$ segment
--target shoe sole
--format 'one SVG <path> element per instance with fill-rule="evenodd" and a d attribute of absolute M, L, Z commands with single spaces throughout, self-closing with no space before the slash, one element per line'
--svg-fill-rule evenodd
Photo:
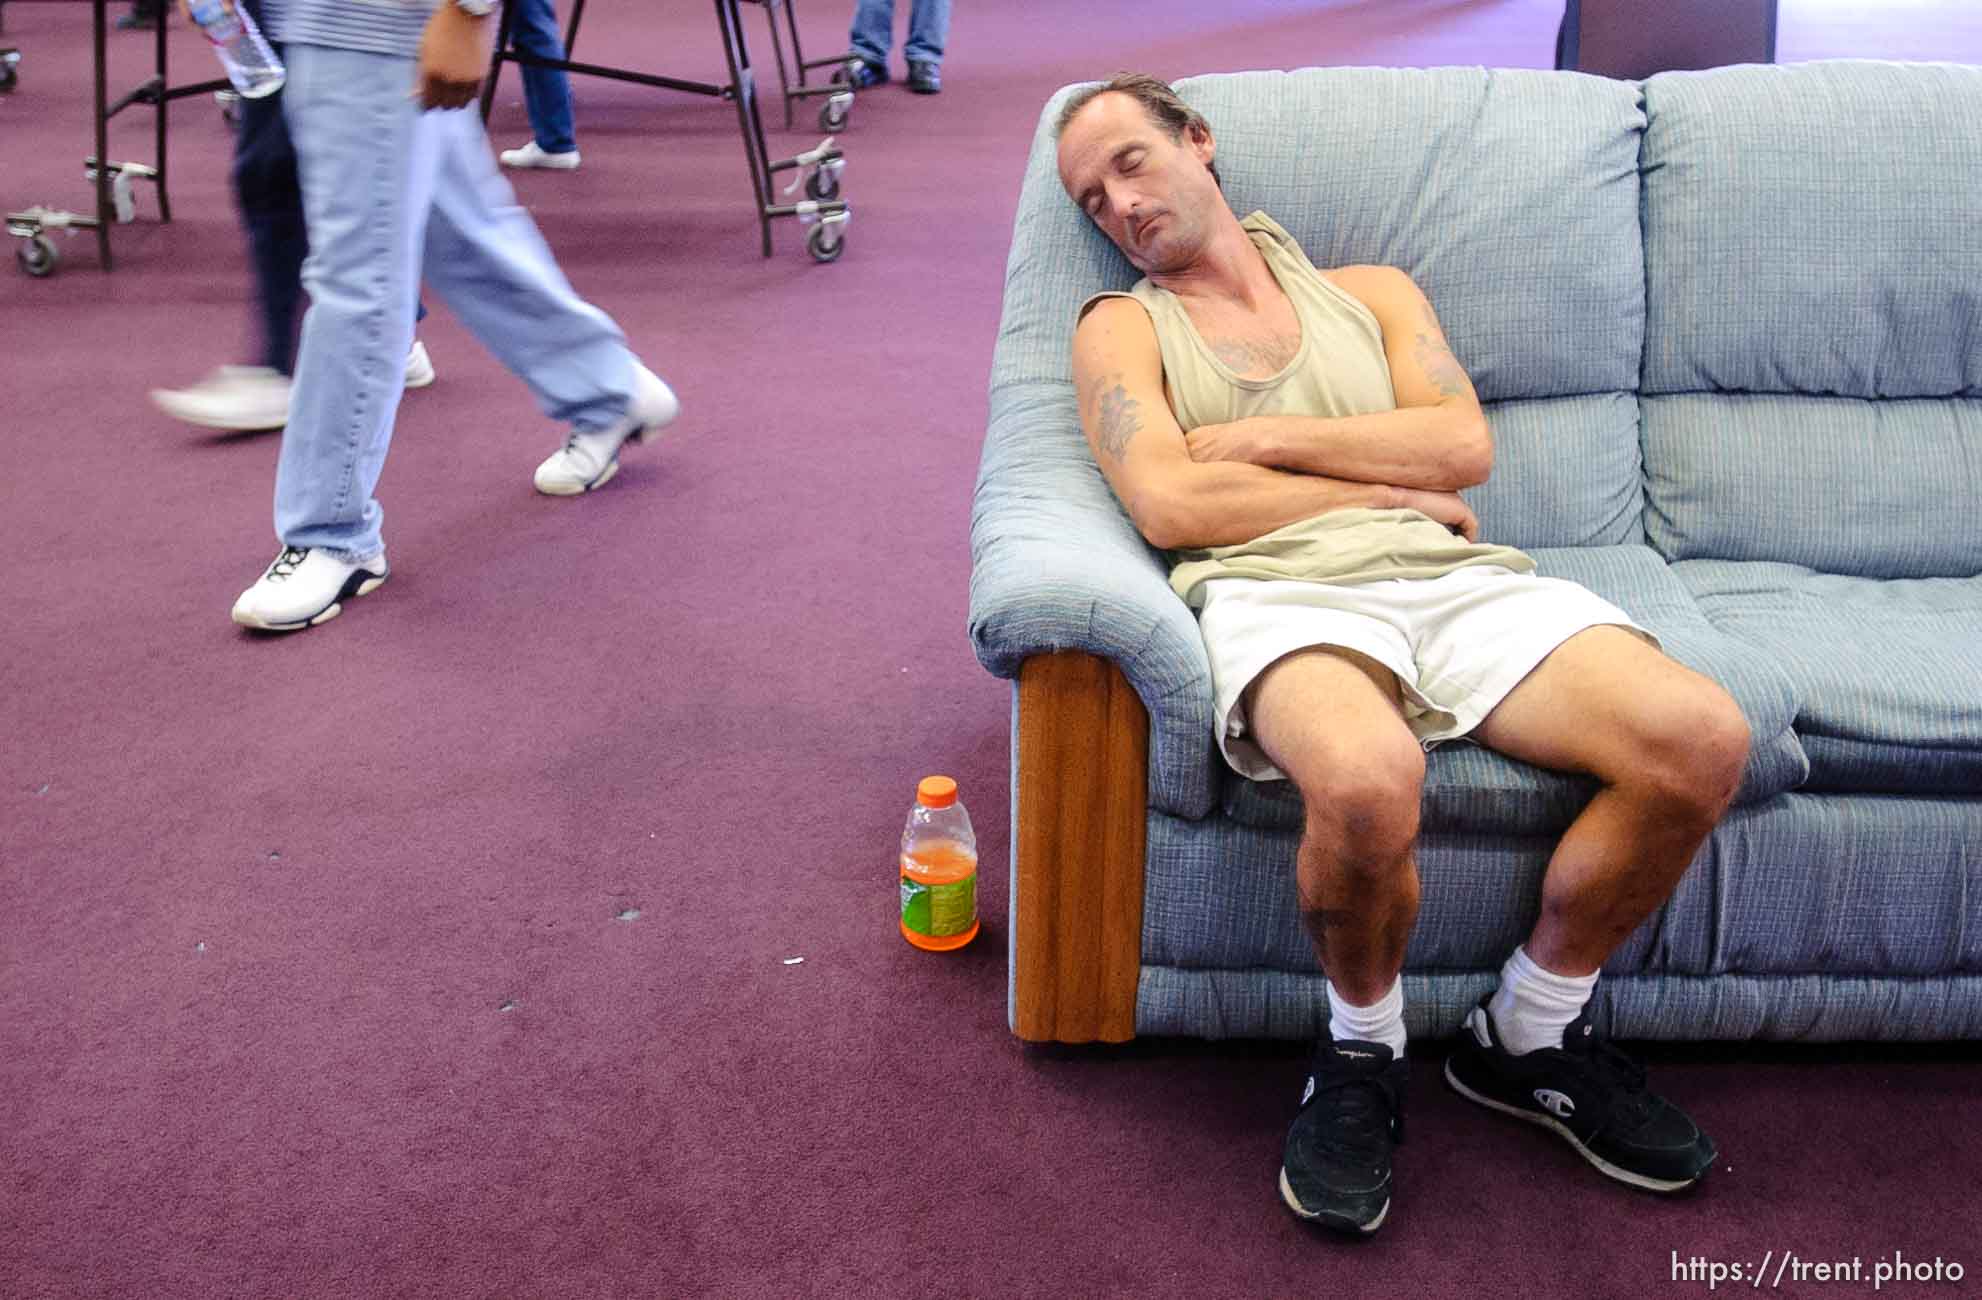
<path fill-rule="evenodd" d="M 281 623 L 273 623 L 239 611 L 233 612 L 232 618 L 237 625 L 254 630 L 278 633 L 300 631 L 325 623 L 341 614 L 343 600 L 369 595 L 389 577 L 389 571 L 385 574 L 369 575 L 358 581 L 354 589 L 350 581 L 330 604 L 306 620 Z"/>
<path fill-rule="evenodd" d="M 287 411 L 281 419 L 271 421 L 236 418 L 215 417 L 179 406 L 172 398 L 162 395 L 162 390 L 155 390 L 150 396 L 160 411 L 174 419 L 198 427 L 221 432 L 254 432 L 280 430 L 286 426 Z"/>
<path fill-rule="evenodd" d="M 1372 1234 L 1380 1228 L 1387 1217 L 1390 1201 L 1388 1197 L 1376 1216 L 1365 1225 L 1344 1216 L 1324 1211 L 1309 1211 L 1302 1206 L 1292 1188 L 1284 1166 L 1279 1174 L 1279 1188 L 1283 1201 L 1292 1212 L 1305 1221 L 1316 1223 L 1334 1230 L 1361 1235 Z"/>
<path fill-rule="evenodd" d="M 549 486 L 536 484 L 537 490 L 542 494 L 561 497 L 578 496 L 598 489 L 615 477 L 619 469 L 617 453 L 598 477 L 586 483 L 559 482 Z"/>
<path fill-rule="evenodd" d="M 1602 1173 L 1615 1180 L 1641 1189 L 1668 1194 L 1685 1190 L 1697 1184 L 1705 1173 L 1686 1180 L 1665 1180 L 1637 1174 L 1610 1163 L 1587 1147 L 1571 1130 L 1554 1118 L 1489 1098 L 1471 1089 L 1457 1078 L 1448 1059 L 1444 1071 L 1445 1080 L 1459 1095 L 1482 1106 L 1553 1131 L 1565 1140 L 1587 1161 Z"/>

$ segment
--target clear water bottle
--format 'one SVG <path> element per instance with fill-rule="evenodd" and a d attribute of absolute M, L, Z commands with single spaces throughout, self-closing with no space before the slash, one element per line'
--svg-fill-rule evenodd
<path fill-rule="evenodd" d="M 974 832 L 966 809 L 957 796 L 957 783 L 948 776 L 929 776 L 919 782 L 916 802 L 910 811 L 901 841 L 900 872 L 901 933 L 910 944 L 932 952 L 959 949 L 974 939 L 980 928 L 976 910 L 977 856 Z"/>
<path fill-rule="evenodd" d="M 248 12 L 237 3 L 229 4 L 219 0 L 194 0 L 190 9 L 191 16 L 214 46 L 217 54 L 236 91 L 244 98 L 262 98 L 280 90 L 286 78 L 286 71 Z"/>

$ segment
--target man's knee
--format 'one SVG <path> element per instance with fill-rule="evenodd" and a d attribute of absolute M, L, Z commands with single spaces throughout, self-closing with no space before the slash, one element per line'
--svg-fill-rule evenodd
<path fill-rule="evenodd" d="M 1657 797 L 1671 804 L 1678 813 L 1711 822 L 1723 815 L 1739 789 L 1750 753 L 1751 736 L 1747 721 L 1734 700 L 1718 685 L 1703 679 L 1694 689 L 1663 701 L 1655 737 L 1647 747 L 1646 762 L 1638 779 Z"/>
<path fill-rule="evenodd" d="M 1341 870 L 1358 874 L 1390 872 L 1400 865 L 1410 851 L 1418 833 L 1425 760 L 1423 751 L 1409 733 L 1401 729 L 1394 735 L 1372 740 L 1321 759 L 1294 776 L 1305 804 L 1305 838 L 1320 855 Z"/>

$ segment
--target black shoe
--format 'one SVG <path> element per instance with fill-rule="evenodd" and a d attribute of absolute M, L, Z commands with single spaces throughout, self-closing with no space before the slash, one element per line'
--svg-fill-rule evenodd
<path fill-rule="evenodd" d="M 1644 1068 L 1595 1032 L 1585 1012 L 1565 1030 L 1563 1047 L 1512 1055 L 1500 1042 L 1485 998 L 1468 1016 L 1445 1067 L 1445 1079 L 1459 1094 L 1479 1104 L 1555 1130 L 1604 1175 L 1631 1185 L 1659 1192 L 1677 1192 L 1694 1185 L 1711 1169 L 1717 1157 L 1717 1147 L 1684 1112 L 1646 1089 Z"/>
<path fill-rule="evenodd" d="M 921 61 L 912 61 L 909 65 L 908 87 L 912 92 L 920 94 L 933 94 L 940 93 L 941 87 L 938 66 L 935 62 Z"/>
<path fill-rule="evenodd" d="M 154 30 L 161 24 L 158 15 L 141 11 L 136 8 L 115 20 L 115 28 L 119 30 Z"/>
<path fill-rule="evenodd" d="M 1297 1216 L 1343 1232 L 1374 1233 L 1385 1220 L 1391 1197 L 1391 1151 L 1403 1138 L 1403 1096 L 1408 1066 L 1387 1045 L 1355 1040 L 1335 1042 L 1325 1038 L 1316 1046 L 1302 1106 L 1287 1135 L 1279 1181 L 1281 1198 Z"/>
<path fill-rule="evenodd" d="M 845 84 L 857 90 L 885 84 L 890 80 L 890 75 L 885 65 L 874 63 L 861 58 L 855 58 L 849 61 Z"/>

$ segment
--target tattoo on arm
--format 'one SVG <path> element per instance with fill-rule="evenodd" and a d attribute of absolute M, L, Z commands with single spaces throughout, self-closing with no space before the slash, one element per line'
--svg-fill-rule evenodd
<path fill-rule="evenodd" d="M 1465 392 L 1467 385 L 1466 377 L 1428 309 L 1426 315 L 1427 332 L 1418 332 L 1414 356 L 1426 375 L 1438 388 L 1442 396 L 1452 396 Z"/>
<path fill-rule="evenodd" d="M 1103 450 L 1118 461 L 1122 459 L 1131 440 L 1142 427 L 1139 401 L 1128 396 L 1118 373 L 1097 381 L 1095 392 L 1095 416 L 1098 441 Z"/>

